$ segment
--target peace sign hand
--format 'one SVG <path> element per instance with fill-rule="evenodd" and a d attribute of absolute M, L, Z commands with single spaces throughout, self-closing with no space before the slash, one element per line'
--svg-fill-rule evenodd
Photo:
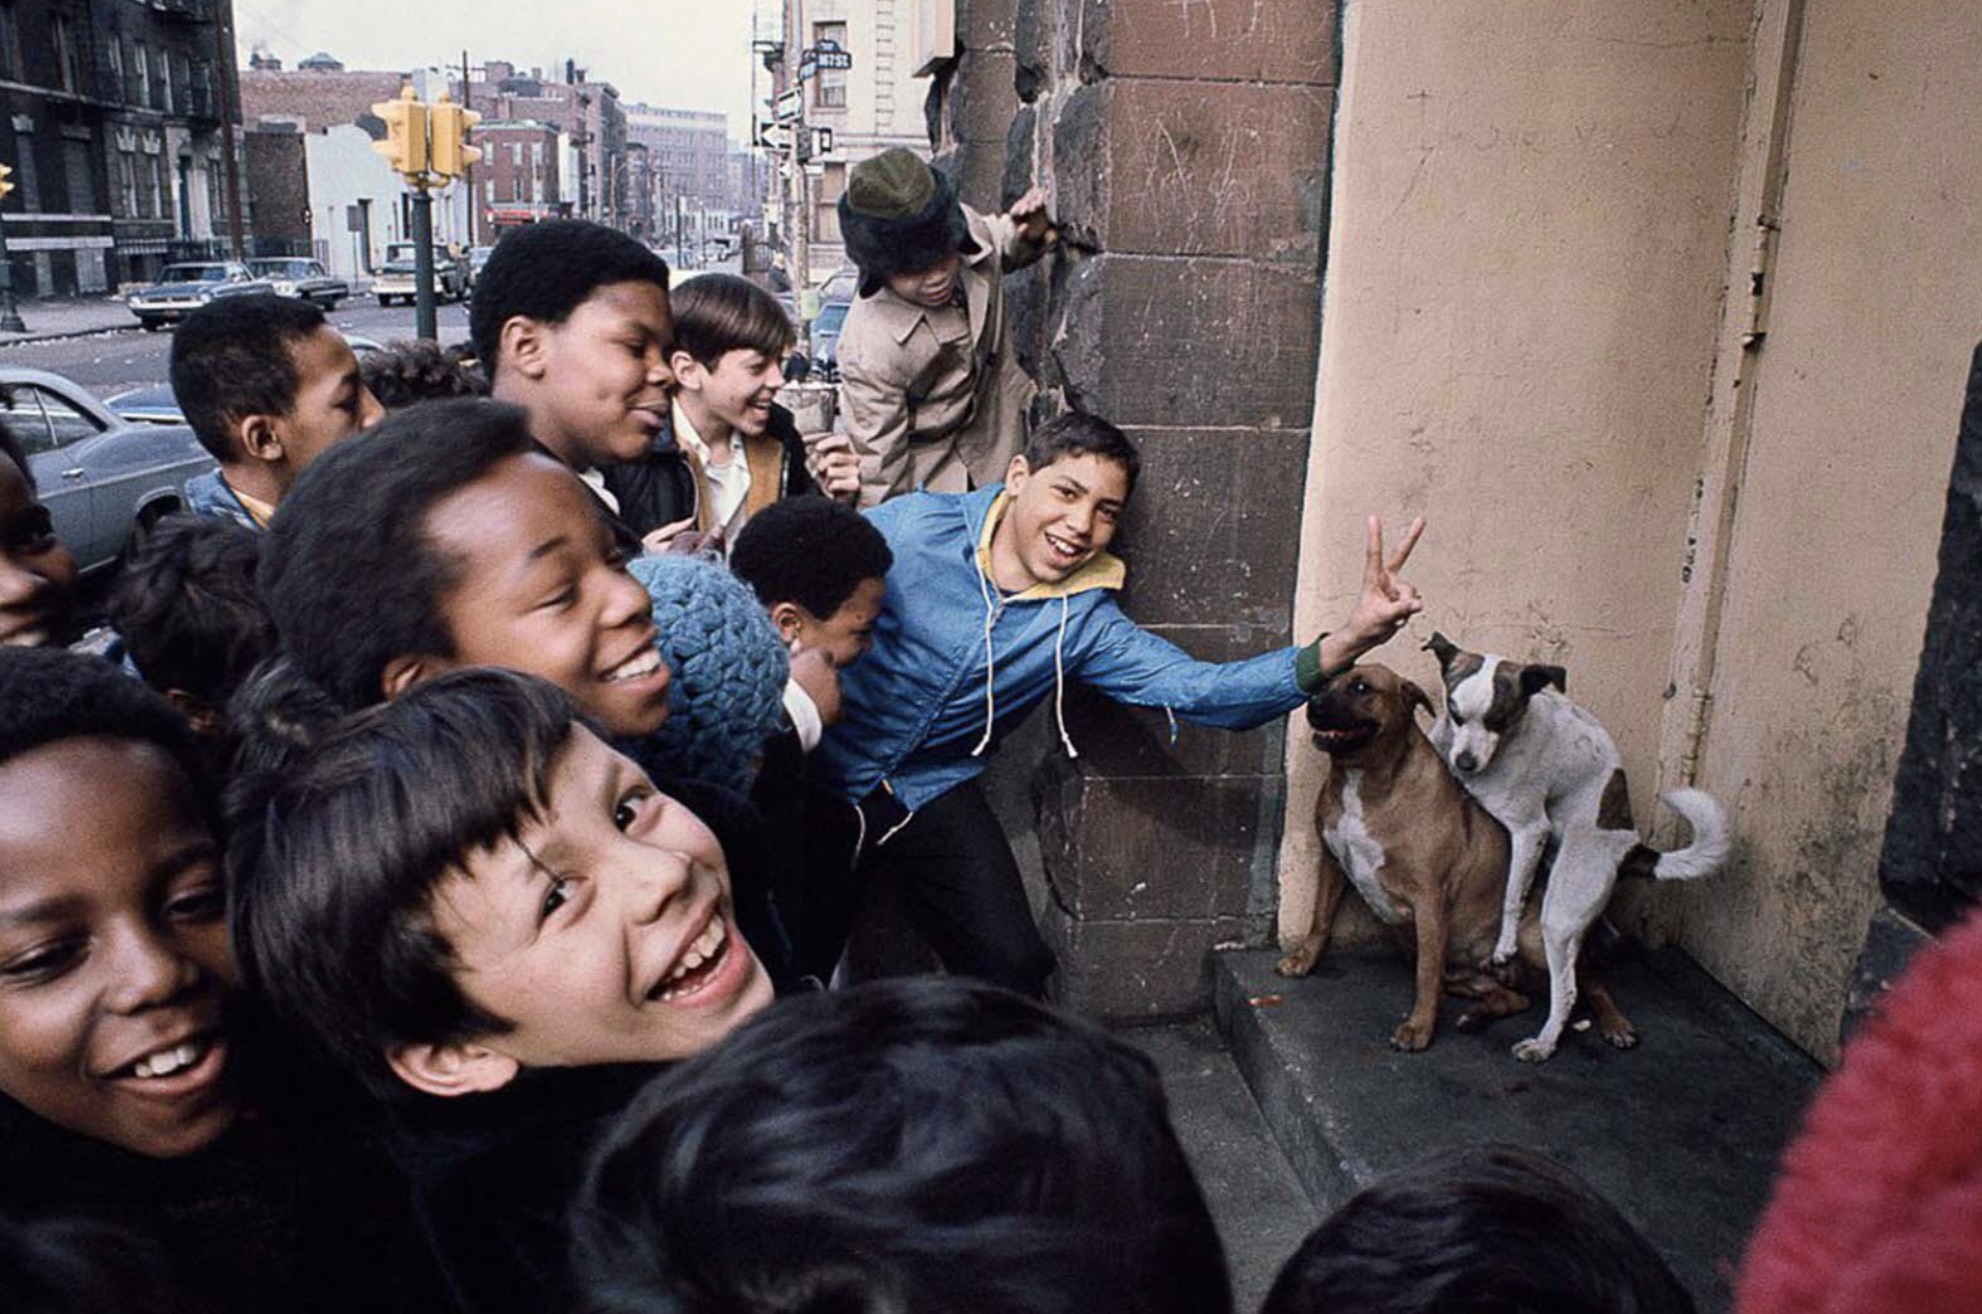
<path fill-rule="evenodd" d="M 1373 514 L 1368 519 L 1368 538 L 1362 588 L 1347 623 L 1330 639 L 1341 638 L 1343 650 L 1339 659 L 1325 662 L 1325 669 L 1334 670 L 1394 637 L 1424 607 L 1416 588 L 1398 576 L 1424 531 L 1426 522 L 1422 516 L 1414 519 L 1397 549 L 1386 558 L 1384 551 L 1382 521 Z"/>

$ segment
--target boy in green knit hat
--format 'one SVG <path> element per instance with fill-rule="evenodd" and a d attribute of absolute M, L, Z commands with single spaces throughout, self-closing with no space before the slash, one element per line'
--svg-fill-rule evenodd
<path fill-rule="evenodd" d="M 837 208 L 848 257 L 860 268 L 860 285 L 838 341 L 842 415 L 860 460 L 860 505 L 869 506 L 918 488 L 955 493 L 998 482 L 1024 443 L 1026 414 L 1036 387 L 1019 364 L 1004 318 L 1002 275 L 1035 261 L 1049 242 L 1045 192 L 1034 187 L 1002 215 L 985 216 L 959 202 L 953 182 L 906 149 L 894 148 L 854 166 Z"/>

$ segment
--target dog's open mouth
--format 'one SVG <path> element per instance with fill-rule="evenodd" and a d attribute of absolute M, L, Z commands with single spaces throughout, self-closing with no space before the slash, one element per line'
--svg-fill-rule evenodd
<path fill-rule="evenodd" d="M 1322 752 L 1333 753 L 1360 746 L 1373 738 L 1375 732 L 1373 727 L 1362 726 L 1342 729 L 1313 728 L 1311 733 L 1312 741 Z"/>

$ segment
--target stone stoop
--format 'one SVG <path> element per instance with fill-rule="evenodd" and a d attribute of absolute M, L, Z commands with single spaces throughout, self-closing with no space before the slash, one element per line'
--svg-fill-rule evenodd
<path fill-rule="evenodd" d="M 1732 1274 L 1772 1184 L 1776 1162 L 1824 1072 L 1676 950 L 1632 954 L 1607 967 L 1602 975 L 1641 1038 L 1633 1051 L 1615 1051 L 1589 1031 L 1569 1031 L 1551 1062 L 1531 1067 L 1512 1058 L 1510 1047 L 1539 1028 L 1542 1007 L 1470 1035 L 1451 1027 L 1461 1002 L 1447 999 L 1433 1046 L 1418 1055 L 1394 1051 L 1387 1041 L 1412 1004 L 1412 973 L 1400 956 L 1372 953 L 1327 954 L 1310 977 L 1295 981 L 1277 975 L 1273 951 L 1241 950 L 1212 955 L 1216 1022 L 1295 1175 L 1324 1215 L 1362 1186 L 1435 1150 L 1480 1142 L 1511 1142 L 1544 1151 L 1578 1172 L 1648 1236 L 1708 1313 L 1728 1308 Z"/>

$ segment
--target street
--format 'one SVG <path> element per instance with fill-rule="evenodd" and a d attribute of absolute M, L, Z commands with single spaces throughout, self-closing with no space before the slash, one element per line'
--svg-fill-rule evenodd
<path fill-rule="evenodd" d="M 67 377 L 102 398 L 166 381 L 171 338 L 170 331 L 144 332 L 133 317 L 129 327 L 73 338 L 23 342 L 0 347 L 0 363 L 47 370 Z M 368 296 L 343 303 L 329 318 L 338 329 L 383 343 L 415 336 L 413 307 L 381 308 Z M 437 307 L 440 340 L 449 345 L 467 339 L 468 310 L 466 304 L 452 303 Z"/>

